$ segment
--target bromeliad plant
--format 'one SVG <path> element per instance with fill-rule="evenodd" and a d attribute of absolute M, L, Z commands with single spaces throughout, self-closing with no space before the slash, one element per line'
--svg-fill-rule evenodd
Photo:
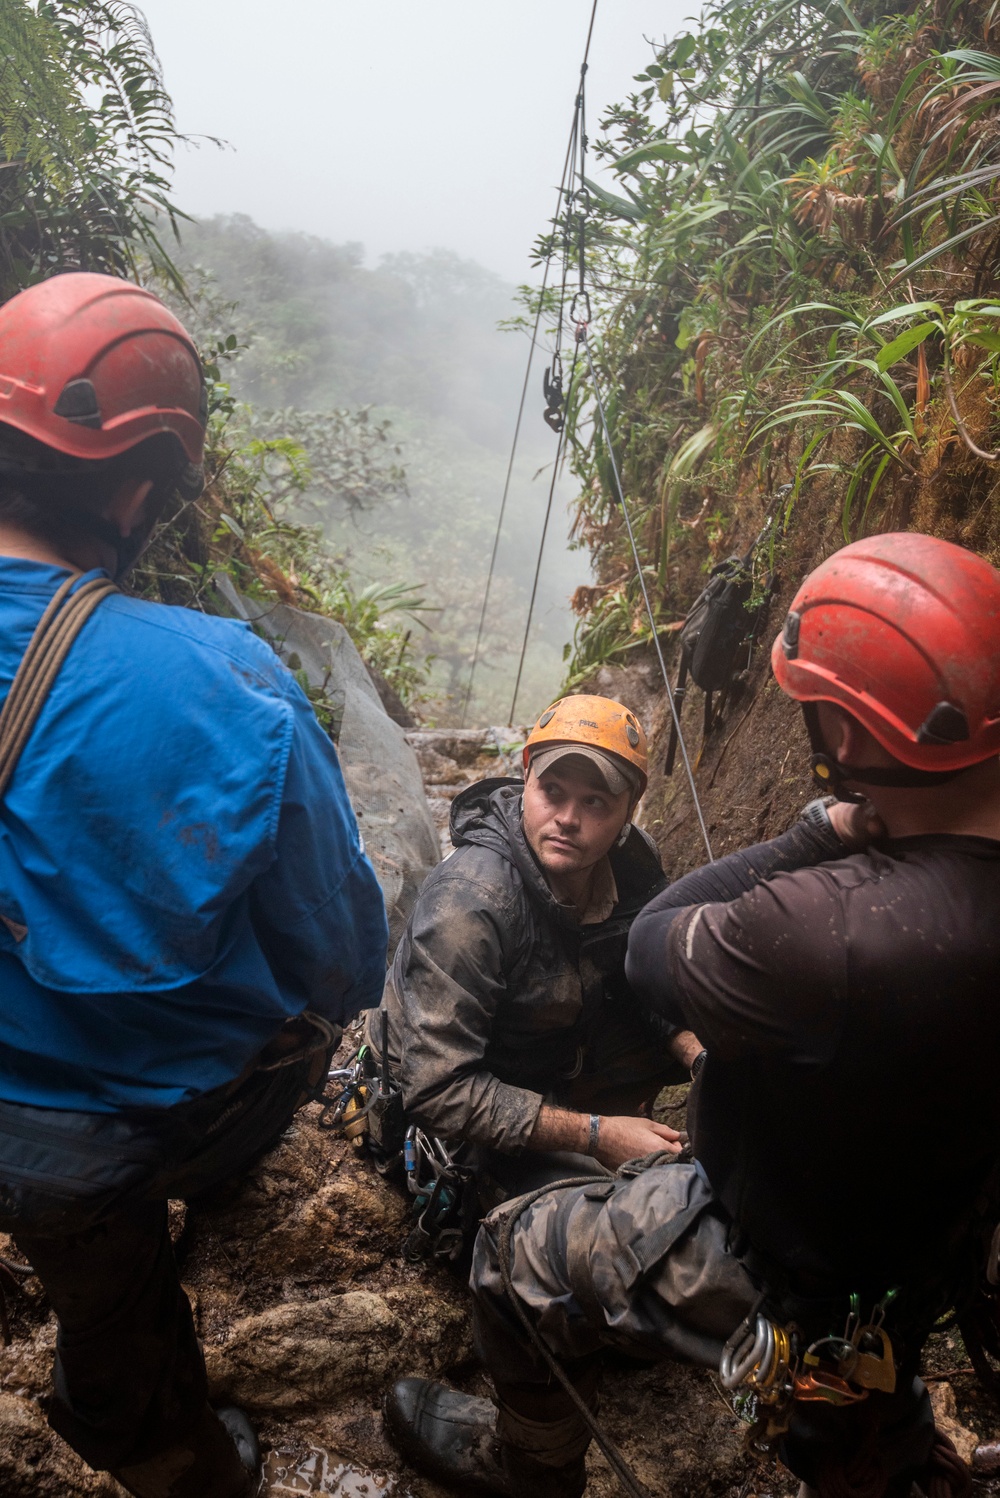
<path fill-rule="evenodd" d="M 658 604 L 665 623 L 683 611 L 693 591 L 692 565 L 713 560 L 744 509 L 752 525 L 780 483 L 791 483 L 786 522 L 806 484 L 836 487 L 844 536 L 853 537 L 900 486 L 919 495 L 958 460 L 980 466 L 971 488 L 990 492 L 996 403 L 1000 395 L 1000 276 L 1000 58 L 991 50 L 1000 16 L 990 0 L 926 4 L 710 0 L 698 28 L 656 48 L 634 95 L 607 115 L 596 151 L 618 176 L 618 190 L 590 182 L 588 243 L 598 364 L 633 517 L 656 575 Z M 631 603 L 623 533 L 585 392 L 571 419 L 574 461 L 582 482 L 578 531 L 595 552 L 599 584 L 577 636 L 572 672 L 584 668 L 593 644 L 602 659 L 636 640 L 633 608 L 603 606 L 624 591 Z M 721 511 L 729 527 L 706 524 Z"/>

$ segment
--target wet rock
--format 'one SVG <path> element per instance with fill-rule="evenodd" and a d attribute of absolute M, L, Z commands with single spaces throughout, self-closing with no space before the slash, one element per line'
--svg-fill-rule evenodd
<path fill-rule="evenodd" d="M 107 1476 L 93 1473 L 50 1431 L 37 1405 L 30 1399 L 0 1392 L 0 1492 L 7 1498 L 121 1498 L 121 1489 Z"/>
<path fill-rule="evenodd" d="M 405 1346 L 408 1370 L 423 1375 L 472 1355 L 465 1309 L 398 1290 L 382 1295 L 361 1289 L 315 1300 L 281 1305 L 235 1322 L 224 1344 L 207 1350 L 209 1373 L 213 1386 L 246 1407 L 285 1411 L 328 1407 L 344 1397 L 381 1391 L 398 1374 L 400 1346 Z"/>
<path fill-rule="evenodd" d="M 48 1318 L 40 1327 L 15 1322 L 15 1334 L 9 1347 L 0 1347 L 0 1389 L 3 1393 L 36 1398 L 47 1396 L 51 1386 L 52 1365 L 55 1343 L 55 1322 Z"/>
<path fill-rule="evenodd" d="M 417 729 L 406 734 L 406 739 L 416 756 L 432 816 L 438 833 L 442 857 L 447 857 L 451 850 L 449 825 L 451 802 L 463 789 L 479 780 L 499 776 L 517 776 L 521 775 L 520 750 L 529 730 L 523 725 L 470 729 Z"/>
<path fill-rule="evenodd" d="M 974 1456 L 980 1437 L 959 1422 L 955 1393 L 950 1382 L 942 1380 L 930 1384 L 928 1390 L 937 1429 L 952 1442 L 961 1458 L 968 1464 L 972 1464 Z"/>
<path fill-rule="evenodd" d="M 977 1475 L 988 1476 L 995 1476 L 1000 1474 L 1000 1442 L 991 1442 L 977 1447 L 973 1455 L 971 1465 L 973 1470 Z"/>

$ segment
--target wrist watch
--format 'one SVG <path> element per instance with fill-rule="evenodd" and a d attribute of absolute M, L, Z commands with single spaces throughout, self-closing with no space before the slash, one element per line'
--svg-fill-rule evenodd
<path fill-rule="evenodd" d="M 829 815 L 828 806 L 834 798 L 820 797 L 812 800 L 807 804 L 801 813 L 801 819 L 807 822 L 813 829 L 822 833 L 833 834 L 833 826 Z"/>
<path fill-rule="evenodd" d="M 708 1055 L 707 1050 L 702 1049 L 694 1059 L 690 1067 L 690 1074 L 693 1082 L 697 1079 L 704 1065 Z"/>
<path fill-rule="evenodd" d="M 835 797 L 824 797 L 811 800 L 803 810 L 800 819 L 807 823 L 812 832 L 817 834 L 829 845 L 838 849 L 847 847 L 834 828 L 828 808 L 836 799 Z"/>

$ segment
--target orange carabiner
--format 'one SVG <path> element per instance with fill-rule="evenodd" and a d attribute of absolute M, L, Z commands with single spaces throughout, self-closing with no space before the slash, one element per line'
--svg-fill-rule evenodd
<path fill-rule="evenodd" d="M 838 1406 L 856 1403 L 868 1397 L 868 1390 L 854 1390 L 844 1378 L 819 1368 L 797 1372 L 794 1378 L 794 1400 L 806 1402 L 825 1402 Z"/>

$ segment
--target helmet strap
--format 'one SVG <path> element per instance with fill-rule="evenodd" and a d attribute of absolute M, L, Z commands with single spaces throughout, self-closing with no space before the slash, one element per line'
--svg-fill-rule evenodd
<path fill-rule="evenodd" d="M 862 793 L 846 791 L 845 782 L 851 782 L 878 787 L 921 789 L 943 785 L 962 773 L 961 769 L 946 771 L 929 771 L 902 765 L 889 767 L 844 765 L 830 754 L 824 742 L 816 702 L 806 702 L 801 704 L 813 752 L 809 762 L 815 783 L 827 793 L 831 793 L 840 801 L 859 803 L 867 799 Z"/>

